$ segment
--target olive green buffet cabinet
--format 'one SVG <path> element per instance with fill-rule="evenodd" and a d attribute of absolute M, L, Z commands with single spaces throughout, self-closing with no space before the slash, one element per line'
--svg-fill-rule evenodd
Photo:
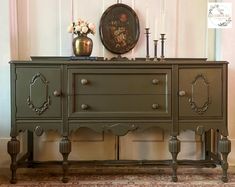
<path fill-rule="evenodd" d="M 63 182 L 67 182 L 70 162 L 68 158 L 71 151 L 71 142 L 69 138 L 70 132 L 84 126 L 98 132 L 109 131 L 118 136 L 124 135 L 131 131 L 140 131 L 152 127 L 158 127 L 170 131 L 169 150 L 172 156 L 171 160 L 161 161 L 172 168 L 172 181 L 177 181 L 177 168 L 185 164 L 206 167 L 221 165 L 222 169 L 222 181 L 227 182 L 227 172 L 228 166 L 227 157 L 231 149 L 231 144 L 228 139 L 227 116 L 227 62 L 213 62 L 202 59 L 168 59 L 162 62 L 146 61 L 142 59 L 133 61 L 85 60 L 71 60 L 64 58 L 37 58 L 31 61 L 10 61 L 11 71 L 11 139 L 8 143 L 8 152 L 11 157 L 11 183 L 16 183 L 16 168 L 37 166 L 33 159 L 33 133 L 39 136 L 46 130 L 56 130 L 61 132 L 61 140 L 59 144 L 59 150 L 63 157 L 63 161 L 56 163 L 61 165 L 63 173 Z M 205 157 L 201 160 L 178 160 L 177 156 L 180 151 L 180 141 L 177 137 L 182 130 L 191 130 L 205 136 Z M 20 141 L 16 138 L 21 131 L 28 131 L 28 152 L 21 158 L 16 157 L 20 151 Z M 212 128 L 217 138 L 215 143 L 211 137 Z M 211 145 L 216 145 L 215 151 Z"/>

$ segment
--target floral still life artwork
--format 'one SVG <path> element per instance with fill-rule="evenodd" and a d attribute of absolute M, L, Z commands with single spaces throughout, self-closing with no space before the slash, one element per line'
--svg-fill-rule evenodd
<path fill-rule="evenodd" d="M 116 54 L 122 54 L 127 52 L 131 50 L 135 45 L 138 40 L 139 36 L 139 21 L 137 16 L 135 12 L 129 6 L 122 4 L 115 4 L 108 8 L 104 13 L 101 18 L 100 23 L 100 34 L 101 40 L 105 47 L 110 51 Z"/>

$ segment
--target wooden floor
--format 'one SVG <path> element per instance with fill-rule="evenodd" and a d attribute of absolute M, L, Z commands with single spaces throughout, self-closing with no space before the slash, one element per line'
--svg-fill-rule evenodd
<path fill-rule="evenodd" d="M 42 187 L 61 186 L 67 186 L 74 187 L 72 186 L 83 187 L 95 186 L 104 187 L 114 186 L 121 187 L 127 186 L 132 187 L 138 187 L 136 186 L 144 187 L 151 186 L 156 187 L 161 186 L 165 187 L 178 186 L 189 187 L 187 186 L 198 187 L 224 187 L 222 186 L 231 187 L 235 187 L 235 167 L 229 167 L 229 183 L 224 183 L 220 181 L 221 174 L 221 170 L 219 167 L 215 168 L 178 168 L 178 176 L 179 182 L 175 183 L 171 181 L 171 171 L 169 168 L 143 167 L 114 167 L 116 168 L 108 167 L 104 167 L 90 168 L 84 167 L 77 169 L 70 169 L 69 181 L 67 184 L 61 183 L 61 168 L 56 167 L 47 169 L 43 168 L 31 169 L 18 169 L 17 174 L 18 179 L 18 183 L 14 185 L 9 184 L 10 173 L 9 169 L 0 169 L 0 186 L 18 186 L 22 187 L 25 186 L 29 187 L 31 186 L 35 187 L 38 186 Z"/>

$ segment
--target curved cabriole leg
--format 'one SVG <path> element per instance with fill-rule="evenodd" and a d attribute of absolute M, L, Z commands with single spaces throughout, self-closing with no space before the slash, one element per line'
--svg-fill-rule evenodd
<path fill-rule="evenodd" d="M 67 136 L 64 136 L 61 141 L 60 144 L 59 148 L 61 155 L 62 153 L 63 158 L 63 162 L 62 166 L 63 170 L 63 175 L 62 182 L 67 183 L 68 181 L 68 176 L 67 178 L 68 172 L 68 156 L 71 151 L 71 143 Z"/>
<path fill-rule="evenodd" d="M 17 161 L 16 162 L 17 155 L 20 151 L 20 144 L 19 140 L 16 139 L 16 137 L 12 137 L 10 141 L 9 141 L 7 145 L 8 153 L 10 154 L 11 158 L 11 163 L 10 167 L 12 174 L 10 181 L 10 183 L 15 184 L 17 181 L 16 177 Z"/>
<path fill-rule="evenodd" d="M 177 174 L 177 156 L 180 151 L 180 142 L 177 138 L 176 136 L 172 136 L 170 140 L 169 141 L 169 150 L 172 155 L 172 170 L 173 168 L 172 180 L 173 182 L 177 182 L 178 181 Z"/>
<path fill-rule="evenodd" d="M 232 141 L 228 140 L 227 136 L 223 136 L 223 138 L 219 140 L 219 152 L 221 153 L 222 157 L 221 165 L 223 172 L 221 180 L 224 182 L 228 182 L 227 172 L 228 168 L 228 164 L 227 159 L 228 155 L 231 151 L 231 142 Z"/>

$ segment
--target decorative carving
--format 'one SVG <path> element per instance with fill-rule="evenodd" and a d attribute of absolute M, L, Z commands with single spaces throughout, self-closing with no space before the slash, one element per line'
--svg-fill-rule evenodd
<path fill-rule="evenodd" d="M 41 136 L 42 135 L 44 131 L 42 127 L 40 126 L 36 126 L 34 132 L 35 130 L 35 134 L 38 136 Z"/>
<path fill-rule="evenodd" d="M 105 125 L 104 128 L 105 130 L 109 130 L 114 134 L 120 136 L 126 135 L 129 131 L 132 131 L 137 129 L 138 127 L 137 125 L 133 124 L 127 124 L 129 125 L 120 123 L 114 123 L 116 124 L 109 125 Z"/>
<path fill-rule="evenodd" d="M 48 83 L 49 83 L 46 79 L 41 73 L 36 73 L 38 74 L 34 75 L 30 83 L 30 94 L 27 100 L 28 106 L 39 115 L 40 115 L 48 109 L 50 102 L 50 98 L 48 95 Z M 41 94 L 39 98 L 37 93 L 37 97 L 33 99 L 35 96 L 34 94 L 38 92 L 40 88 Z"/>
<path fill-rule="evenodd" d="M 205 132 L 205 127 L 200 125 L 201 126 L 197 126 L 196 130 L 196 134 L 201 135 Z"/>
<path fill-rule="evenodd" d="M 201 115 L 205 113 L 203 112 L 206 112 L 208 108 L 210 103 L 209 90 L 209 84 L 204 75 L 200 74 L 198 75 L 197 75 L 192 83 L 192 95 L 190 99 L 189 97 L 189 102 L 191 106 L 191 109 L 197 113 Z"/>

